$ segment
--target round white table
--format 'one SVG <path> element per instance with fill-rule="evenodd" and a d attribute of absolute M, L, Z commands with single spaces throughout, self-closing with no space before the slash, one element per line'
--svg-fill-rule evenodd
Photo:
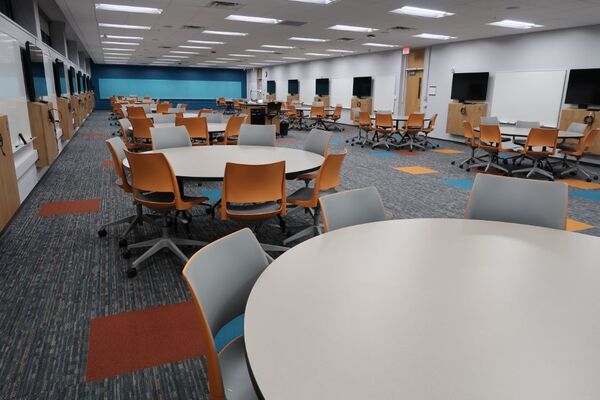
<path fill-rule="evenodd" d="M 213 133 L 224 132 L 226 129 L 226 123 L 207 123 L 209 133 Z M 174 127 L 176 123 L 170 122 L 166 122 L 164 123 L 158 123 L 154 124 L 154 127 L 160 128 L 165 127 Z"/>
<path fill-rule="evenodd" d="M 420 219 L 388 221 L 346 228 L 316 237 L 298 245 L 276 259 L 259 278 L 250 295 L 245 314 L 245 338 L 248 360 L 257 383 L 266 399 L 459 399 L 463 400 L 522 399 L 600 399 L 600 238 L 585 235 L 523 225 L 471 220 Z"/>
<path fill-rule="evenodd" d="M 525 138 L 529 135 L 531 128 L 520 128 L 513 126 L 506 126 L 500 125 L 500 130 L 502 135 L 505 136 Z M 558 138 L 561 139 L 581 139 L 584 135 L 578 132 L 564 131 L 559 131 Z M 479 127 L 473 129 L 479 133 Z"/>
<path fill-rule="evenodd" d="M 184 112 L 183 115 L 184 118 L 193 118 L 198 116 L 198 113 L 188 112 Z M 155 116 L 159 115 L 161 116 L 165 114 L 159 113 L 161 114 L 155 113 L 148 113 L 145 115 L 149 118 L 153 119 Z"/>
<path fill-rule="evenodd" d="M 155 151 L 163 153 L 171 165 L 177 178 L 211 181 L 218 181 L 223 180 L 226 163 L 230 162 L 244 164 L 263 164 L 272 163 L 284 160 L 286 164 L 285 169 L 286 177 L 291 178 L 304 173 L 315 171 L 320 167 L 324 160 L 321 155 L 302 150 L 282 147 L 244 146 L 232 145 L 225 146 L 201 146 L 174 148 Z M 126 158 L 123 162 L 125 167 L 130 168 Z"/>

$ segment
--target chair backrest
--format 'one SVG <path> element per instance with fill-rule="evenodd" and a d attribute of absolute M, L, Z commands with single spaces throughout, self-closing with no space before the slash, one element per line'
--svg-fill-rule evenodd
<path fill-rule="evenodd" d="M 528 151 L 529 148 L 533 148 L 532 151 L 536 151 L 536 148 L 543 147 L 544 151 L 553 154 L 557 151 L 556 150 L 559 130 L 555 128 L 532 128 L 530 131 L 526 141 L 525 147 L 525 151 Z"/>
<path fill-rule="evenodd" d="M 467 138 L 469 142 L 473 142 L 476 137 L 476 135 L 472 125 L 471 122 L 467 121 L 463 121 L 463 125 L 465 130 L 465 138 Z"/>
<path fill-rule="evenodd" d="M 179 108 L 169 108 L 168 111 L 169 114 L 183 113 L 185 112 L 185 108 L 181 108 L 177 107 Z"/>
<path fill-rule="evenodd" d="M 166 149 L 167 148 L 187 147 L 191 147 L 192 145 L 188 132 L 185 126 L 173 126 L 175 127 L 154 128 L 150 128 L 152 137 L 152 145 L 154 150 Z"/>
<path fill-rule="evenodd" d="M 325 109 L 321 102 L 321 105 L 316 105 L 314 104 L 311 106 L 310 115 L 311 118 L 323 118 L 325 114 Z"/>
<path fill-rule="evenodd" d="M 331 116 L 332 119 L 337 120 L 335 119 L 340 119 L 342 114 L 342 109 L 343 111 L 342 105 L 337 104 Z"/>
<path fill-rule="evenodd" d="M 188 104 L 182 103 L 178 103 L 176 106 L 176 108 L 184 110 L 187 110 Z"/>
<path fill-rule="evenodd" d="M 128 131 L 131 127 L 132 130 L 132 125 L 128 118 L 120 118 L 118 121 L 120 125 L 123 139 L 126 140 L 124 139 L 128 138 Z"/>
<path fill-rule="evenodd" d="M 471 192 L 465 211 L 465 218 L 472 219 L 507 222 L 532 225 L 557 229 L 565 229 L 567 220 L 568 200 L 568 186 L 563 183 L 522 179 L 483 174 L 477 174 Z"/>
<path fill-rule="evenodd" d="M 157 109 L 156 112 L 159 113 L 167 113 L 168 111 L 172 106 L 170 103 L 161 103 L 157 105 Z"/>
<path fill-rule="evenodd" d="M 421 113 L 411 113 L 408 117 L 406 124 L 407 129 L 418 131 L 422 129 L 423 129 L 424 125 L 425 114 Z"/>
<path fill-rule="evenodd" d="M 499 125 L 499 121 L 497 117 L 495 116 L 491 116 L 485 117 L 485 116 L 480 118 L 480 125 Z"/>
<path fill-rule="evenodd" d="M 203 113 L 202 116 L 206 118 L 208 123 L 222 123 L 223 121 L 223 115 L 220 113 L 212 112 L 210 113 Z"/>
<path fill-rule="evenodd" d="M 203 114 L 210 114 L 214 112 L 214 110 L 212 109 L 204 108 L 206 109 L 201 109 L 198 113 L 199 116 L 203 116 Z"/>
<path fill-rule="evenodd" d="M 175 126 L 183 126 L 187 128 L 188 135 L 192 139 L 204 140 L 206 145 L 208 144 L 209 136 L 207 123 L 205 117 L 199 117 L 189 118 L 177 117 L 175 121 Z"/>
<path fill-rule="evenodd" d="M 327 232 L 351 226 L 373 222 L 382 221 L 386 219 L 385 209 L 380 195 L 375 187 L 368 187 L 359 189 L 350 190 L 321 197 L 319 201 L 324 229 Z"/>
<path fill-rule="evenodd" d="M 238 141 L 238 145 L 265 146 L 275 146 L 276 134 L 276 129 L 275 125 L 258 125 L 244 124 L 240 126 Z"/>
<path fill-rule="evenodd" d="M 567 131 L 571 132 L 584 133 L 585 131 L 588 127 L 588 125 L 584 123 L 573 122 L 568 126 Z"/>
<path fill-rule="evenodd" d="M 304 150 L 310 152 L 314 153 L 319 154 L 325 157 L 328 152 L 328 147 L 331 141 L 333 134 L 329 132 L 317 129 L 312 129 L 308 135 L 307 139 L 304 145 Z"/>
<path fill-rule="evenodd" d="M 244 116 L 231 116 L 227 122 L 226 129 L 224 134 L 225 142 L 232 137 L 239 136 L 241 126 L 245 123 L 246 117 Z"/>
<path fill-rule="evenodd" d="M 222 196 L 221 219 L 227 219 L 227 209 L 230 203 L 257 203 L 280 202 L 280 206 L 277 213 L 285 216 L 286 208 L 285 167 L 285 161 L 280 161 L 269 164 L 254 164 L 250 165 L 231 163 L 226 164 L 222 189 Z"/>
<path fill-rule="evenodd" d="M 341 178 L 340 174 L 344 159 L 347 154 L 347 150 L 342 151 L 344 152 L 333 154 L 328 154 L 325 159 L 319 171 L 315 180 L 315 187 L 317 192 L 332 189 L 340 185 Z"/>
<path fill-rule="evenodd" d="M 376 127 L 387 128 L 393 128 L 394 125 L 391 111 L 380 111 L 375 113 L 375 123 Z"/>
<path fill-rule="evenodd" d="M 359 117 L 358 122 L 360 126 L 371 126 L 371 120 L 370 113 L 365 111 L 359 111 Z"/>
<path fill-rule="evenodd" d="M 141 106 L 144 110 L 145 113 L 151 113 L 151 108 L 150 104 L 142 104 Z"/>
<path fill-rule="evenodd" d="M 192 294 L 192 298 L 200 317 L 202 336 L 206 338 L 209 345 L 207 356 L 208 378 L 211 398 L 225 398 L 214 337 L 226 324 L 244 312 L 249 295 L 255 283 L 270 262 L 250 229 L 245 228 L 215 241 L 204 247 L 191 257 L 182 272 L 185 280 Z"/>
<path fill-rule="evenodd" d="M 178 184 L 176 178 L 168 161 L 163 153 L 152 153 L 148 152 L 142 153 L 136 153 L 125 151 L 126 156 L 128 160 L 131 173 L 131 186 L 137 191 L 144 192 L 179 193 Z"/>
<path fill-rule="evenodd" d="M 480 142 L 491 145 L 495 145 L 496 147 L 500 147 L 502 143 L 502 139 L 501 132 L 499 126 L 494 124 L 490 125 L 480 124 L 480 133 L 479 138 Z"/>
<path fill-rule="evenodd" d="M 114 170 L 121 182 L 122 187 L 124 191 L 130 193 L 132 192 L 132 188 L 127 180 L 127 176 L 124 169 L 123 162 L 126 156 L 125 153 L 126 147 L 123 141 L 120 137 L 116 137 L 106 140 L 106 143 L 112 158 Z"/>
<path fill-rule="evenodd" d="M 150 128 L 154 127 L 152 119 L 147 118 L 134 118 L 130 120 L 133 130 L 133 137 L 140 139 L 151 139 L 151 135 Z"/>
<path fill-rule="evenodd" d="M 539 128 L 541 127 L 541 123 L 538 121 L 531 121 L 517 120 L 515 124 L 515 127 L 520 128 Z"/>
<path fill-rule="evenodd" d="M 174 123 L 176 119 L 176 116 L 172 114 L 154 114 L 153 119 L 154 123 Z"/>
<path fill-rule="evenodd" d="M 438 113 L 434 113 L 432 117 L 430 118 L 427 130 L 431 131 L 435 128 L 436 120 L 437 122 Z"/>
<path fill-rule="evenodd" d="M 596 129 L 589 130 L 579 142 L 577 145 L 577 151 L 579 155 L 583 155 L 587 150 L 593 146 L 597 138 L 600 137 L 600 128 L 594 128 Z"/>
<path fill-rule="evenodd" d="M 146 113 L 143 107 L 139 107 L 135 106 L 137 107 L 128 107 L 127 110 L 127 114 L 129 118 L 146 118 Z"/>

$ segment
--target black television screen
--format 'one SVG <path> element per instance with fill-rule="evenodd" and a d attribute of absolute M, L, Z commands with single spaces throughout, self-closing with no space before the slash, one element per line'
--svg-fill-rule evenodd
<path fill-rule="evenodd" d="M 70 67 L 68 71 L 69 84 L 70 88 L 70 94 L 72 95 L 76 93 L 78 91 L 75 76 L 75 69 L 72 67 Z"/>
<path fill-rule="evenodd" d="M 297 95 L 299 92 L 299 81 L 297 80 L 288 80 L 288 94 L 291 95 Z"/>
<path fill-rule="evenodd" d="M 267 82 L 267 93 L 270 94 L 275 94 L 276 92 L 276 82 L 272 80 L 268 81 Z"/>
<path fill-rule="evenodd" d="M 84 91 L 82 79 L 82 75 L 81 71 L 78 71 L 77 74 L 77 79 L 78 89 L 79 93 L 83 93 Z"/>
<path fill-rule="evenodd" d="M 321 79 L 316 79 L 316 89 L 315 91 L 316 95 L 321 96 L 328 96 L 329 94 L 329 79 L 325 78 L 319 78 Z"/>
<path fill-rule="evenodd" d="M 489 72 L 480 72 L 478 73 L 454 73 L 453 76 L 451 94 L 451 98 L 462 102 L 467 101 L 481 101 L 486 100 L 489 76 Z"/>
<path fill-rule="evenodd" d="M 353 81 L 353 96 L 360 97 L 370 97 L 372 88 L 372 77 L 355 77 Z"/>
<path fill-rule="evenodd" d="M 30 101 L 44 101 L 46 96 L 48 96 L 48 92 L 46 84 L 46 80 L 43 54 L 41 49 L 27 41 L 23 58 L 24 65 L 23 67 L 28 97 Z"/>
<path fill-rule="evenodd" d="M 57 59 L 53 64 L 54 79 L 55 87 L 56 92 L 57 96 L 64 96 L 68 94 L 67 84 L 65 76 L 64 63 Z"/>
<path fill-rule="evenodd" d="M 600 68 L 598 69 L 578 69 L 570 71 L 565 102 L 567 104 L 575 104 L 583 106 L 594 105 L 600 105 Z"/>

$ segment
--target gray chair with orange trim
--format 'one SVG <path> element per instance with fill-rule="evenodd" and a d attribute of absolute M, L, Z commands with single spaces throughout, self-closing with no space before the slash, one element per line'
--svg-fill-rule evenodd
<path fill-rule="evenodd" d="M 600 135 L 600 128 L 594 128 L 596 129 L 589 130 L 579 142 L 575 145 L 567 144 L 559 145 L 559 148 L 563 157 L 563 165 L 567 167 L 560 175 L 563 177 L 568 174 L 574 176 L 576 176 L 580 171 L 586 178 L 587 182 L 591 182 L 592 180 L 598 180 L 598 175 L 592 173 L 581 166 L 580 163 L 581 159 L 592 146 Z M 575 158 L 575 164 L 569 164 L 567 157 L 571 157 Z"/>
<path fill-rule="evenodd" d="M 326 157 L 328 153 L 328 148 L 334 134 L 328 132 L 317 129 L 312 129 L 308 136 L 303 149 L 309 152 L 321 155 L 324 157 Z M 309 182 L 315 179 L 318 173 L 319 172 L 311 172 L 296 177 L 296 179 L 301 180 L 308 186 Z"/>
<path fill-rule="evenodd" d="M 285 231 L 285 223 L 282 217 L 286 215 L 286 205 L 285 160 L 270 164 L 255 164 L 251 165 L 231 163 L 226 164 L 222 188 L 222 199 L 220 207 L 220 215 L 222 220 L 228 219 L 251 223 L 254 233 L 269 219 L 278 218 L 283 231 Z M 282 252 L 289 249 L 285 247 L 268 244 L 260 244 L 265 250 Z"/>
<path fill-rule="evenodd" d="M 209 398 L 222 400 L 227 399 L 251 400 L 259 398 L 255 391 L 246 359 L 246 352 L 243 334 L 243 318 L 247 301 L 254 284 L 272 260 L 261 248 L 256 238 L 249 229 L 245 228 L 215 241 L 197 252 L 189 261 L 182 272 L 190 290 L 199 316 L 201 336 L 207 345 L 206 360 Z"/>
<path fill-rule="evenodd" d="M 462 169 L 465 164 L 469 165 L 478 161 L 483 162 L 484 155 L 480 156 L 475 155 L 479 147 L 478 138 L 473 128 L 471 123 L 468 121 L 462 121 L 465 129 L 465 143 L 471 148 L 471 153 L 469 157 L 461 161 L 460 162 L 458 167 Z M 452 161 L 450 165 L 455 165 L 457 161 Z"/>
<path fill-rule="evenodd" d="M 319 199 L 319 206 L 321 210 L 324 231 L 328 232 L 350 226 L 374 222 L 383 221 L 387 219 L 386 211 L 379 193 L 375 187 L 366 187 L 368 188 L 355 189 L 324 196 Z"/>
<path fill-rule="evenodd" d="M 400 148 L 404 147 L 408 147 L 409 151 L 412 152 L 414 148 L 418 148 L 424 151 L 426 150 L 425 146 L 422 140 L 419 140 L 419 133 L 423 131 L 424 125 L 425 114 L 421 113 L 411 113 L 408 118 L 404 127 L 399 130 L 399 132 L 402 136 L 403 143 L 400 144 L 396 147 Z"/>
<path fill-rule="evenodd" d="M 182 147 L 192 147 L 191 139 L 185 126 L 173 126 L 175 127 L 154 128 L 150 128 L 152 137 L 153 150 L 157 150 Z"/>
<path fill-rule="evenodd" d="M 238 145 L 251 146 L 275 146 L 276 142 L 276 125 L 258 125 L 244 124 L 240 126 L 238 141 Z"/>
<path fill-rule="evenodd" d="M 372 145 L 372 149 L 383 146 L 389 151 L 391 147 L 398 148 L 399 146 L 396 142 L 393 137 L 397 132 L 394 126 L 394 123 L 391 111 L 381 111 L 375 113 L 375 133 L 377 136 L 377 142 Z M 381 135 L 381 138 L 378 136 Z"/>
<path fill-rule="evenodd" d="M 341 119 L 342 115 L 343 108 L 341 104 L 337 104 L 334 109 L 332 113 L 326 116 L 326 117 L 323 121 L 327 126 L 327 130 L 336 131 L 343 131 L 344 129 L 343 127 L 339 126 L 337 122 Z"/>
<path fill-rule="evenodd" d="M 486 173 L 491 167 L 503 172 L 508 173 L 508 170 L 499 164 L 499 155 L 502 153 L 507 153 L 512 152 L 512 148 L 505 148 L 503 144 L 504 143 L 499 126 L 497 125 L 485 125 L 481 124 L 480 129 L 478 147 L 486 152 L 489 157 L 488 160 L 468 166 L 466 170 L 468 171 L 472 168 L 476 168 L 485 167 L 485 171 Z"/>
<path fill-rule="evenodd" d="M 203 203 L 208 199 L 204 197 L 192 197 L 184 195 L 181 191 L 176 177 L 165 155 L 161 153 L 134 153 L 125 151 L 129 163 L 132 180 L 131 185 L 134 191 L 134 200 L 140 204 L 161 214 L 163 218 L 162 237 L 129 245 L 123 255 L 128 259 L 131 255 L 130 249 L 150 248 L 132 263 L 132 267 L 128 271 L 128 276 L 135 276 L 137 272 L 137 267 L 144 261 L 165 247 L 172 252 L 185 264 L 189 260 L 178 246 L 203 246 L 207 243 L 176 237 L 171 234 L 171 223 L 178 214 L 185 213 L 187 218 L 182 220 L 188 229 L 189 237 L 189 225 L 191 217 L 186 213 L 190 209 Z"/>
<path fill-rule="evenodd" d="M 439 145 L 437 144 L 432 143 L 429 139 L 429 134 L 434 130 L 438 115 L 436 112 L 430 119 L 427 127 L 422 129 L 420 133 L 423 133 L 423 143 L 424 147 L 439 148 Z"/>
<path fill-rule="evenodd" d="M 354 125 L 358 127 L 358 134 L 350 139 L 346 140 L 346 143 L 350 143 L 353 147 L 355 143 L 360 144 L 362 149 L 366 145 L 370 145 L 374 142 L 369 139 L 369 133 L 375 129 L 371 122 L 371 118 L 369 112 L 364 111 L 360 111 L 360 108 L 356 108 L 354 112 L 355 118 Z M 364 136 L 363 138 L 362 132 L 364 132 Z"/>
<path fill-rule="evenodd" d="M 298 210 L 306 209 L 313 219 L 312 224 L 307 226 L 303 226 L 301 231 L 283 241 L 285 246 L 290 242 L 297 240 L 303 237 L 323 233 L 319 221 L 320 210 L 319 209 L 319 197 L 337 192 L 336 188 L 340 183 L 340 173 L 347 151 L 337 154 L 328 154 L 317 174 L 313 188 L 307 187 L 299 189 L 287 197 L 287 202 L 296 207 L 288 213 L 288 215 Z"/>
<path fill-rule="evenodd" d="M 150 150 L 152 147 L 151 139 L 152 139 L 151 131 L 150 130 L 154 125 L 152 120 L 148 118 L 131 118 L 129 120 L 132 126 L 134 143 L 141 150 Z"/>
<path fill-rule="evenodd" d="M 556 153 L 559 129 L 551 128 L 531 128 L 524 147 L 520 152 L 522 156 L 532 159 L 534 164 L 531 167 L 515 170 L 510 174 L 527 173 L 526 177 L 528 178 L 535 174 L 542 175 L 554 181 L 551 164 L 549 163 L 548 158 Z"/>
<path fill-rule="evenodd" d="M 183 126 L 186 128 L 193 146 L 209 145 L 209 135 L 207 122 L 205 117 L 197 117 L 189 118 L 177 117 L 175 121 L 175 126 Z"/>
<path fill-rule="evenodd" d="M 231 116 L 228 120 L 226 126 L 225 131 L 221 139 L 223 144 L 229 145 L 233 145 L 237 144 L 240 132 L 242 126 L 246 120 L 246 116 L 242 114 L 237 116 Z"/>
<path fill-rule="evenodd" d="M 566 229 L 568 210 L 568 185 L 561 183 L 514 178 L 483 174 L 477 174 L 471 192 L 465 211 L 465 218 L 469 219 L 493 221 L 531 225 L 562 230 Z"/>
<path fill-rule="evenodd" d="M 126 147 L 122 139 L 117 137 L 106 140 L 107 146 L 111 155 L 113 166 L 118 179 L 115 183 L 124 193 L 132 195 L 134 190 L 129 183 L 124 169 L 123 162 L 125 155 Z M 132 230 L 145 222 L 156 226 L 155 221 L 148 216 L 144 215 L 142 205 L 134 201 L 136 208 L 136 214 L 102 225 L 98 231 L 98 235 L 102 237 L 106 236 L 108 227 L 127 223 L 129 226 L 119 237 L 119 246 L 123 247 L 127 246 L 127 241 L 125 237 Z"/>

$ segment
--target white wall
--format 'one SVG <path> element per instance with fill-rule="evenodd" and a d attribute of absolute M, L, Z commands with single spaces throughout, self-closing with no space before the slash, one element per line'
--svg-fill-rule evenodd
<path fill-rule="evenodd" d="M 429 56 L 426 67 L 427 76 L 424 82 L 423 93 L 427 93 L 426 86 L 437 86 L 436 97 L 428 97 L 421 107 L 428 114 L 439 113 L 438 123 L 432 136 L 446 138 L 451 136 L 446 134 L 447 109 L 450 97 L 453 67 L 456 72 L 491 72 L 488 93 L 488 111 L 492 107 L 494 77 L 497 71 L 570 69 L 600 67 L 600 24 L 595 26 L 518 35 L 432 46 L 429 50 Z"/>
<path fill-rule="evenodd" d="M 264 68 L 263 80 L 275 80 L 277 87 L 277 101 L 284 101 L 287 94 L 287 80 L 292 79 L 300 80 L 300 92 L 308 98 L 307 89 L 301 85 L 311 85 L 309 91 L 314 97 L 314 81 L 318 78 L 330 78 L 330 96 L 334 97 L 332 80 L 345 80 L 345 84 L 352 85 L 352 77 L 371 76 L 375 79 L 372 93 L 376 96 L 378 77 L 386 84 L 393 82 L 393 93 L 388 101 L 380 102 L 376 97 L 373 102 L 382 108 L 398 110 L 402 108 L 401 94 L 403 58 L 401 51 L 388 51 L 361 55 L 341 57 L 289 64 Z M 349 106 L 350 98 L 344 99 L 345 106 Z M 352 87 L 346 93 L 351 93 L 347 97 L 351 97 Z"/>

